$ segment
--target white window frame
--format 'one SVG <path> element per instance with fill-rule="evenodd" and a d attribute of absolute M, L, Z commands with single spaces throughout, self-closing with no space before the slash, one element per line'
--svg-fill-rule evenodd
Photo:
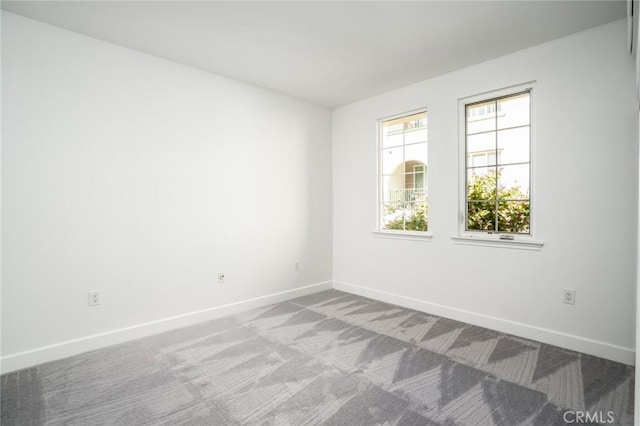
<path fill-rule="evenodd" d="M 427 231 L 418 231 L 394 230 L 384 229 L 384 225 L 382 222 L 382 203 L 383 199 L 382 170 L 382 160 L 381 155 L 383 122 L 392 120 L 420 113 L 426 113 L 428 123 L 428 108 L 424 107 L 380 118 L 376 122 L 377 127 L 376 136 L 377 139 L 376 144 L 376 186 L 377 190 L 376 205 L 376 230 L 372 231 L 375 237 L 421 241 L 431 241 L 433 235 L 430 230 L 430 225 Z M 429 179 L 428 174 L 430 169 L 429 164 L 425 164 L 424 177 L 427 191 L 428 191 Z M 429 152 L 430 142 L 427 136 L 427 152 Z M 429 126 L 427 124 L 427 135 Z M 429 205 L 429 200 L 426 204 Z"/>
<path fill-rule="evenodd" d="M 427 169 L 428 165 L 415 165 L 414 164 L 412 174 L 413 172 L 413 183 L 414 189 L 419 189 L 421 188 L 416 188 L 416 184 L 417 176 L 421 175 L 423 180 L 422 184 L 422 188 L 428 189 L 427 173 Z M 428 141 L 427 143 L 427 150 L 428 148 Z"/>
<path fill-rule="evenodd" d="M 508 87 L 463 98 L 458 100 L 459 168 L 459 200 L 458 223 L 458 234 L 452 238 L 456 243 L 463 244 L 533 250 L 540 250 L 544 243 L 536 238 L 535 207 L 537 203 L 535 199 L 536 193 L 535 174 L 536 159 L 535 155 L 536 139 L 536 122 L 535 81 Z M 466 193 L 467 189 L 466 174 L 467 151 L 466 146 L 466 105 L 512 95 L 526 91 L 530 92 L 530 147 L 529 170 L 530 174 L 529 189 L 530 214 L 529 221 L 529 234 L 503 233 L 487 231 L 466 231 L 466 224 L 467 220 Z"/>

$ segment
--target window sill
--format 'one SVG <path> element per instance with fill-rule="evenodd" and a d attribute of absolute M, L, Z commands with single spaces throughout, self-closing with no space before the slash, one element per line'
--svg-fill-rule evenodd
<path fill-rule="evenodd" d="M 401 239 L 406 240 L 421 241 L 430 242 L 434 236 L 428 232 L 406 231 L 382 230 L 377 231 L 373 231 L 374 236 L 380 238 Z"/>
<path fill-rule="evenodd" d="M 456 244 L 481 246 L 490 247 L 496 247 L 514 249 L 529 250 L 540 251 L 545 242 L 529 239 L 502 240 L 497 238 L 492 238 L 484 236 L 474 236 L 466 235 L 464 236 L 457 236 L 451 237 Z"/>

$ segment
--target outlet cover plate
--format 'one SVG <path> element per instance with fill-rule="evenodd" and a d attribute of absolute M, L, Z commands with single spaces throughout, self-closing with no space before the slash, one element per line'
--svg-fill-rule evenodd
<path fill-rule="evenodd" d="M 575 290 L 573 289 L 563 289 L 563 303 L 568 304 L 575 305 Z"/>
<path fill-rule="evenodd" d="M 97 306 L 101 304 L 100 297 L 100 292 L 98 291 L 93 291 L 88 293 L 88 302 L 89 306 Z"/>

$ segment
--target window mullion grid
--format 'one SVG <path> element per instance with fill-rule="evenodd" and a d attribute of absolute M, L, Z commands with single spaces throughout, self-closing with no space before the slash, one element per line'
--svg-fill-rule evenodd
<path fill-rule="evenodd" d="M 493 203 L 495 209 L 493 218 L 494 224 L 494 232 L 501 233 L 500 224 L 500 202 L 528 202 L 531 209 L 531 184 L 532 178 L 531 157 L 532 150 L 531 135 L 533 110 L 529 108 L 529 119 L 527 124 L 521 124 L 500 129 L 498 127 L 499 118 L 498 111 L 498 105 L 500 101 L 518 96 L 531 90 L 526 90 L 522 92 L 501 96 L 493 99 L 483 100 L 477 102 L 464 105 L 464 132 L 465 136 L 464 143 L 465 155 L 464 159 L 465 211 L 462 217 L 465 222 L 463 230 L 469 231 L 469 206 L 477 200 L 469 200 L 469 170 L 476 169 L 480 170 L 485 167 L 487 168 L 490 173 L 493 168 L 495 179 L 495 184 L 494 188 L 495 192 L 493 200 L 486 200 Z M 493 165 L 489 165 L 488 158 L 485 160 L 486 166 L 482 165 L 474 166 L 469 158 L 469 146 L 468 141 L 469 135 L 469 118 L 470 110 L 474 105 L 485 103 L 490 107 L 492 104 L 494 108 L 494 129 L 481 131 L 474 133 L 472 135 L 494 133 L 494 147 L 489 152 L 493 152 L 495 156 L 495 160 Z M 528 128 L 529 134 L 529 160 L 510 163 L 502 163 L 498 158 L 499 151 L 498 135 L 501 131 L 515 129 L 520 128 Z M 529 192 L 526 198 L 511 198 L 501 200 L 499 190 L 500 186 L 499 171 L 501 166 L 511 166 L 524 165 L 528 166 L 529 186 Z M 529 215 L 529 235 L 531 225 Z M 529 97 L 529 106 L 531 105 L 531 101 Z M 515 231 L 517 234 L 522 232 Z"/>
<path fill-rule="evenodd" d="M 464 164 L 465 164 L 464 173 L 465 202 L 464 208 L 465 210 L 462 216 L 464 223 L 464 230 L 468 232 L 468 226 L 469 220 L 468 216 L 469 212 L 469 180 L 468 147 L 468 123 L 469 105 L 465 105 L 465 145 Z"/>
<path fill-rule="evenodd" d="M 499 232 L 498 226 L 499 208 L 499 194 L 498 190 L 499 186 L 498 165 L 498 121 L 497 106 L 498 102 L 496 98 L 494 101 L 495 128 L 494 139 L 494 146 L 495 162 L 494 166 L 495 180 L 495 203 L 494 228 L 495 232 Z"/>
<path fill-rule="evenodd" d="M 378 200 L 379 198 L 378 207 L 378 229 L 382 229 L 385 225 L 384 222 L 385 200 L 385 195 L 384 193 L 385 189 L 383 181 L 384 171 L 384 122 L 380 121 L 378 125 L 379 126 L 378 130 L 379 134 L 378 145 L 379 143 L 378 151 L 378 155 L 379 159 L 378 164 Z"/>
<path fill-rule="evenodd" d="M 528 193 L 527 195 L 529 207 L 529 217 L 528 232 L 531 236 L 531 229 L 532 225 L 531 221 L 532 201 L 532 172 L 531 168 L 532 154 L 532 120 L 533 110 L 531 102 L 531 90 L 528 91 L 529 111 L 528 131 L 529 149 L 528 165 L 529 183 Z"/>
<path fill-rule="evenodd" d="M 407 174 L 406 165 L 406 133 L 407 119 L 406 116 L 403 120 L 402 143 L 402 166 L 403 170 L 402 181 L 402 189 L 403 187 L 402 196 L 402 201 L 403 223 L 403 231 L 406 231 L 406 213 L 407 215 L 406 206 L 407 193 L 406 182 L 406 172 Z"/>
<path fill-rule="evenodd" d="M 381 201 L 379 205 L 380 212 L 379 213 L 380 228 L 385 228 L 385 212 L 387 207 L 392 209 L 394 201 L 390 196 L 387 202 L 388 188 L 384 184 L 385 177 L 384 170 L 385 164 L 384 155 L 385 149 L 391 149 L 396 148 L 393 146 L 384 148 L 384 135 L 385 129 L 384 122 L 380 122 L 380 134 L 381 132 L 380 141 L 380 161 L 379 165 L 380 169 L 379 178 L 379 196 Z M 385 193 L 385 188 L 387 192 Z"/>
<path fill-rule="evenodd" d="M 527 125 L 522 125 L 507 127 L 502 128 L 499 130 L 504 131 L 518 129 L 529 127 L 528 123 Z M 469 136 L 481 135 L 491 133 L 495 131 L 493 130 L 487 130 L 485 131 L 481 131 L 473 133 L 470 133 Z"/>
<path fill-rule="evenodd" d="M 530 163 L 531 162 L 522 161 L 522 162 L 502 163 L 500 163 L 500 166 L 512 166 L 525 165 L 529 165 Z M 492 167 L 492 166 L 488 164 L 488 159 L 486 165 L 472 166 L 468 166 L 467 169 L 479 169 L 488 168 Z"/>

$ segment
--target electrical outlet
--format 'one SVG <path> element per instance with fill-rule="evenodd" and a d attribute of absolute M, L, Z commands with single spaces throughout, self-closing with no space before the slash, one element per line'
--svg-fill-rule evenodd
<path fill-rule="evenodd" d="M 575 290 L 573 289 L 563 289 L 563 303 L 568 304 L 575 305 Z"/>
<path fill-rule="evenodd" d="M 218 273 L 218 283 L 221 284 L 225 282 L 225 274 L 223 273 Z"/>
<path fill-rule="evenodd" d="M 294 270 L 297 271 L 295 272 L 300 271 L 300 261 L 298 260 L 295 261 Z"/>
<path fill-rule="evenodd" d="M 96 306 L 101 304 L 100 297 L 100 292 L 98 291 L 93 291 L 88 293 L 88 305 L 91 306 Z"/>

